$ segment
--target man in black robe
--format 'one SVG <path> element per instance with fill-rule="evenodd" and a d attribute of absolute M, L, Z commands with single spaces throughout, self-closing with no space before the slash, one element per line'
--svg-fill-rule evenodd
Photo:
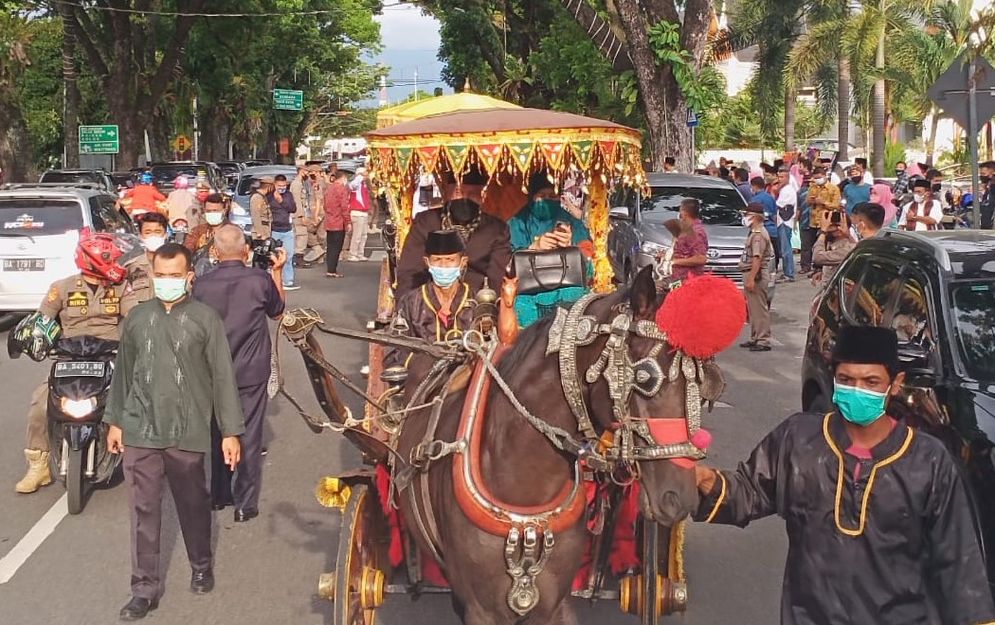
<path fill-rule="evenodd" d="M 474 294 L 482 287 L 485 276 L 491 289 L 500 288 L 512 255 L 508 225 L 499 219 L 481 212 L 479 201 L 480 193 L 487 181 L 486 175 L 475 169 L 470 169 L 461 179 L 461 183 L 457 185 L 454 178 L 445 186 L 446 202 L 442 208 L 424 211 L 415 217 L 403 246 L 397 265 L 397 283 L 395 294 L 398 299 L 421 286 L 430 283 L 431 279 L 423 259 L 426 255 L 426 242 L 430 233 L 441 230 L 455 230 L 462 240 L 467 258 L 465 280 Z"/>
<path fill-rule="evenodd" d="M 899 392 L 905 375 L 898 372 L 897 339 L 894 330 L 874 327 L 847 327 L 841 331 L 833 356 L 835 381 L 834 410 L 827 414 L 799 413 L 790 417 L 762 440 L 749 459 L 733 471 L 717 471 L 703 466 L 697 469 L 698 486 L 703 498 L 695 519 L 744 527 L 753 520 L 776 514 L 786 520 L 789 544 L 781 607 L 782 625 L 893 624 L 975 625 L 995 622 L 995 613 L 966 487 L 955 462 L 941 442 L 890 417 L 885 402 Z"/>
<path fill-rule="evenodd" d="M 462 240 L 454 230 L 432 231 L 425 240 L 424 257 L 420 259 L 430 276 L 431 281 L 416 288 L 398 299 L 392 329 L 398 333 L 432 342 L 461 338 L 463 333 L 472 327 L 475 302 L 473 289 L 462 279 L 468 264 Z M 385 368 L 407 366 L 410 355 L 409 350 L 391 346 L 385 356 Z"/>

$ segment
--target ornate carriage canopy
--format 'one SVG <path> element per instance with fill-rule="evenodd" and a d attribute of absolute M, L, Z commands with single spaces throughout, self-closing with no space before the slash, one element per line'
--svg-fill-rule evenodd
<path fill-rule="evenodd" d="M 560 186 L 571 174 L 580 174 L 586 182 L 590 201 L 586 217 L 595 245 L 595 288 L 600 291 L 611 290 L 612 271 L 607 257 L 608 213 L 608 188 L 615 184 L 640 187 L 646 183 L 641 160 L 641 134 L 636 130 L 611 122 L 568 113 L 526 108 L 504 108 L 453 112 L 434 115 L 376 130 L 367 134 L 373 184 L 390 199 L 392 212 L 402 241 L 410 223 L 413 198 L 419 173 L 424 169 L 442 182 L 450 172 L 459 174 L 478 166 L 489 178 L 484 194 L 483 210 L 506 221 L 524 207 L 528 200 L 527 181 L 534 172 L 547 170 L 553 184 Z"/>

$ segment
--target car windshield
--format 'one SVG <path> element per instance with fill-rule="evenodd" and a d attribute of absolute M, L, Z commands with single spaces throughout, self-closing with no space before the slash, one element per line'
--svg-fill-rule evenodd
<path fill-rule="evenodd" d="M 195 165 L 172 165 L 168 166 L 159 166 L 151 168 L 151 173 L 156 184 L 171 186 L 176 178 L 181 174 L 187 176 L 192 181 L 196 179 L 199 171 L 204 171 L 204 167 L 199 167 Z"/>
<path fill-rule="evenodd" d="M 69 200 L 37 199 L 2 199 L 0 203 L 0 231 L 3 235 L 20 234 L 33 236 L 62 234 L 70 230 L 78 230 L 83 227 L 82 212 L 79 203 Z"/>
<path fill-rule="evenodd" d="M 228 175 L 238 173 L 240 170 L 239 166 L 235 163 L 218 163 L 218 166 L 224 175 Z"/>
<path fill-rule="evenodd" d="M 951 298 L 957 338 L 960 353 L 970 376 L 979 380 L 995 380 L 995 281 L 955 282 L 951 289 Z"/>
<path fill-rule="evenodd" d="M 239 180 L 237 189 L 235 193 L 238 196 L 246 196 L 251 194 L 253 189 L 253 184 L 261 177 L 268 175 L 274 176 L 277 174 L 258 174 L 254 175 L 243 175 Z M 288 183 L 293 181 L 296 177 L 296 173 L 285 173 Z"/>
<path fill-rule="evenodd" d="M 742 211 L 746 206 L 742 197 L 735 188 L 691 188 L 669 187 L 653 187 L 651 197 L 641 199 L 640 206 L 641 218 L 649 222 L 660 224 L 670 219 L 675 219 L 682 201 L 686 199 L 697 199 L 701 204 L 701 219 L 705 225 L 742 225 Z"/>
<path fill-rule="evenodd" d="M 43 174 L 40 182 L 45 183 L 89 183 L 100 184 L 104 181 L 97 174 L 89 172 L 64 172 L 50 171 Z"/>

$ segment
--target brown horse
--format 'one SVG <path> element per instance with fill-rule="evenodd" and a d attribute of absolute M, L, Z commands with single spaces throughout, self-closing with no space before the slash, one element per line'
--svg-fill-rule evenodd
<path fill-rule="evenodd" d="M 574 623 L 566 598 L 590 538 L 582 517 L 555 534 L 555 545 L 536 580 L 539 602 L 522 616 L 509 607 L 508 592 L 512 585 L 505 557 L 506 537 L 482 530 L 466 516 L 455 498 L 454 455 L 449 455 L 429 464 L 427 485 L 444 572 L 451 585 L 455 610 L 466 625 L 493 625 L 519 623 Z M 575 456 L 555 448 L 547 438 L 528 423 L 499 389 L 491 385 L 479 453 L 479 475 L 494 499 L 522 508 L 543 506 L 568 489 L 575 477 Z M 547 318 L 524 331 L 496 367 L 520 402 L 541 419 L 579 438 L 578 424 L 562 386 L 558 359 L 546 353 L 553 321 Z M 639 462 L 635 472 L 642 485 L 641 508 L 646 518 L 669 527 L 695 510 L 698 500 L 693 471 L 663 459 Z M 594 300 L 584 313 L 607 325 L 628 305 L 633 321 L 653 319 L 660 304 L 650 270 L 641 271 L 630 290 Z M 577 348 L 576 364 L 583 384 L 580 390 L 597 435 L 613 427 L 613 404 L 608 383 L 600 375 L 594 384 L 584 382 L 585 373 L 604 351 L 609 336 L 600 334 L 592 343 Z M 685 417 L 685 386 L 682 378 L 665 383 L 649 397 L 634 392 L 628 405 L 632 418 Z M 442 405 L 435 440 L 455 441 L 467 390 L 451 394 Z M 665 372 L 671 368 L 672 350 L 647 337 L 633 335 L 627 344 L 632 362 L 653 356 Z M 398 450 L 404 458 L 422 441 L 429 418 L 429 410 L 410 415 L 400 437 Z M 416 512 L 409 494 L 401 493 L 397 499 L 405 520 L 425 554 L 433 549 L 412 525 Z M 413 380 L 418 366 L 412 361 Z"/>

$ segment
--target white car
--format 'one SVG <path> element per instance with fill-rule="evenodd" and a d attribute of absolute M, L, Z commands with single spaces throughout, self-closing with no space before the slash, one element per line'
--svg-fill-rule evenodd
<path fill-rule="evenodd" d="M 8 184 L 0 192 L 0 313 L 36 311 L 52 283 L 78 272 L 75 262 L 75 251 L 81 229 L 87 227 L 99 232 L 135 233 L 134 223 L 115 207 L 115 196 L 89 185 L 67 187 L 38 184 Z"/>

